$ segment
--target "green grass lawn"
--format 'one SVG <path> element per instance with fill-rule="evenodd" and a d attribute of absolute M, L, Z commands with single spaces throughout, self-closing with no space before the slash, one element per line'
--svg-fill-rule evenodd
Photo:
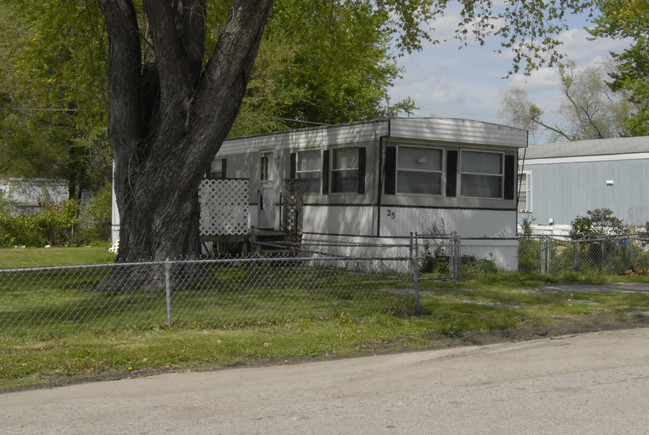
<path fill-rule="evenodd" d="M 69 247 L 33 248 L 0 248 L 0 269 L 44 267 L 97 264 L 107 264 L 114 263 L 115 259 L 115 254 L 110 253 L 107 249 L 111 246 L 107 245 L 88 247 Z"/>
<path fill-rule="evenodd" d="M 494 332 L 524 329 L 541 332 L 567 325 L 601 325 L 636 321 L 649 313 L 649 296 L 644 294 L 581 292 L 576 295 L 538 290 L 547 282 L 561 278 L 507 273 L 468 277 L 463 282 L 433 281 L 421 282 L 421 316 L 415 316 L 411 282 L 407 276 L 352 273 L 330 268 L 267 265 L 251 268 L 235 262 L 210 266 L 211 279 L 203 283 L 173 282 L 168 307 L 164 288 L 114 293 L 95 291 L 95 285 L 105 279 L 110 267 L 39 272 L 36 278 L 24 272 L 0 274 L 0 390 L 31 385 L 60 383 L 75 379 L 183 369 L 208 369 L 263 361 L 296 358 L 319 358 L 466 344 L 467 337 Z M 2 268 L 111 263 L 114 258 L 103 248 L 0 249 Z M 582 279 L 578 282 L 598 281 L 602 277 Z M 171 314 L 172 324 L 167 324 L 167 314 Z"/>

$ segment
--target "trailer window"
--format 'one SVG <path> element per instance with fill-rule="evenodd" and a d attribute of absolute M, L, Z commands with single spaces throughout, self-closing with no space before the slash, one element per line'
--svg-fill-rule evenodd
<path fill-rule="evenodd" d="M 530 172 L 518 173 L 518 186 L 519 188 L 518 205 L 519 212 L 524 213 L 532 213 L 532 173 Z"/>
<path fill-rule="evenodd" d="M 442 163 L 442 150 L 435 149 L 399 146 L 397 150 L 397 193 L 414 194 L 441 195 Z"/>
<path fill-rule="evenodd" d="M 503 153 L 497 153 L 470 151 L 462 151 L 461 156 L 461 195 L 467 197 L 494 198 L 503 198 L 503 181 L 504 177 L 503 164 Z"/>
<path fill-rule="evenodd" d="M 261 154 L 260 163 L 260 181 L 270 181 L 270 168 L 269 164 L 272 159 L 272 153 L 268 152 Z"/>
<path fill-rule="evenodd" d="M 209 178 L 214 179 L 226 179 L 226 159 L 215 159 L 211 164 Z"/>
<path fill-rule="evenodd" d="M 318 149 L 313 151 L 309 151 L 299 152 L 297 159 L 296 178 L 301 180 L 303 191 L 305 193 L 321 193 L 321 180 L 322 158 L 321 153 Z"/>
<path fill-rule="evenodd" d="M 331 193 L 358 193 L 358 189 L 359 183 L 358 179 L 359 175 L 359 149 L 355 147 L 353 148 L 341 148 L 332 150 L 331 188 Z"/>

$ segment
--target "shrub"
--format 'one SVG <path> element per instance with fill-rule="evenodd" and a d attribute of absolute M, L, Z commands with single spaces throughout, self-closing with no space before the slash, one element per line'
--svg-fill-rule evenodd
<path fill-rule="evenodd" d="M 92 198 L 83 214 L 78 234 L 75 238 L 76 243 L 82 243 L 86 244 L 98 241 L 106 242 L 110 241 L 111 235 L 112 192 L 112 187 L 111 183 L 106 183 Z"/>
<path fill-rule="evenodd" d="M 424 249 L 423 256 L 421 261 L 420 270 L 421 273 L 431 273 L 448 274 L 450 270 L 449 265 L 449 258 L 445 255 L 444 246 L 440 243 L 434 243 L 434 247 L 431 252 L 431 244 L 427 239 L 424 243 Z"/>
<path fill-rule="evenodd" d="M 78 215 L 80 206 L 78 202 L 69 200 L 58 206 L 50 204 L 45 204 L 41 213 L 32 215 L 23 215 L 13 216 L 8 213 L 0 213 L 0 246 L 6 247 L 18 245 L 37 247 L 46 245 L 59 246 L 67 246 L 72 243 L 74 228 L 78 221 Z"/>
<path fill-rule="evenodd" d="M 480 259 L 471 259 L 463 263 L 461 270 L 461 274 L 494 274 L 500 272 L 500 269 L 497 265 L 495 261 L 485 258 Z"/>

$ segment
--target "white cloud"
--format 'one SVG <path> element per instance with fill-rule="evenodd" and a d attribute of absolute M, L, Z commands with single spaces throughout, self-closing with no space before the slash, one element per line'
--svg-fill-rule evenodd
<path fill-rule="evenodd" d="M 502 79 L 512 67 L 512 53 L 493 53 L 499 46 L 499 40 L 490 37 L 486 46 L 473 45 L 458 51 L 460 42 L 454 39 L 437 45 L 427 44 L 421 52 L 402 57 L 398 63 L 406 68 L 403 79 L 397 81 L 390 93 L 393 102 L 411 96 L 420 109 L 414 116 L 464 117 L 492 122 L 500 122 L 497 115 L 499 110 L 500 96 L 510 88 L 516 86 L 526 89 L 531 100 L 541 107 L 548 116 L 556 111 L 561 90 L 559 77 L 556 69 L 543 67 L 527 76 L 517 74 L 506 80 Z M 571 19 L 573 28 L 560 34 L 559 39 L 564 43 L 560 49 L 565 55 L 575 60 L 580 67 L 588 66 L 606 59 L 610 51 L 621 51 L 628 45 L 628 41 L 600 40 L 590 41 L 588 32 L 582 28 L 587 23 L 582 16 L 581 20 Z M 432 35 L 440 40 L 453 36 L 460 14 L 451 8 L 443 18 L 435 23 L 436 32 Z"/>
<path fill-rule="evenodd" d="M 557 70 L 553 68 L 544 67 L 534 71 L 528 76 L 523 74 L 519 74 L 512 77 L 511 81 L 510 81 L 513 87 L 519 87 L 527 89 L 538 89 L 549 88 L 557 86 L 560 82 Z"/>

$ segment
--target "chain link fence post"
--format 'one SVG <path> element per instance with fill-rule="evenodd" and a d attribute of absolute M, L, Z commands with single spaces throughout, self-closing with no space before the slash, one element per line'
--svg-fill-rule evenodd
<path fill-rule="evenodd" d="M 542 275 L 548 274 L 547 273 L 547 237 L 542 237 L 541 240 L 541 248 L 540 252 L 541 258 L 540 257 L 541 263 L 541 269 L 540 271 Z"/>
<path fill-rule="evenodd" d="M 172 322 L 172 312 L 171 291 L 171 281 L 170 277 L 171 273 L 171 264 L 168 257 L 165 260 L 165 280 L 166 302 L 167 326 L 171 326 Z"/>
<path fill-rule="evenodd" d="M 409 249 L 410 265 L 410 272 L 413 282 L 414 291 L 415 307 L 415 313 L 419 316 L 422 312 L 421 308 L 421 304 L 419 284 L 419 255 L 418 248 L 417 233 L 410 232 L 410 237 Z"/>
<path fill-rule="evenodd" d="M 451 259 L 452 263 L 451 271 L 453 279 L 460 279 L 461 262 L 460 243 L 460 238 L 458 232 L 453 232 L 450 239 L 451 243 L 452 251 Z"/>

